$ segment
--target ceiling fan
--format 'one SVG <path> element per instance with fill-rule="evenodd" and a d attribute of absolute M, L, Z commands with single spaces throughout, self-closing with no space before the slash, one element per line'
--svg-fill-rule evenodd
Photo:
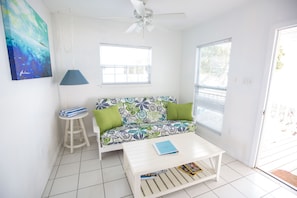
<path fill-rule="evenodd" d="M 145 29 L 150 32 L 154 29 L 155 26 L 153 24 L 153 18 L 154 14 L 152 9 L 146 7 L 146 4 L 148 0 L 130 0 L 134 9 L 133 14 L 136 21 L 131 25 L 129 27 L 126 31 L 128 33 L 134 32 L 139 33 L 144 31 Z M 186 15 L 183 13 L 166 13 L 164 14 L 157 14 L 160 15 Z"/>

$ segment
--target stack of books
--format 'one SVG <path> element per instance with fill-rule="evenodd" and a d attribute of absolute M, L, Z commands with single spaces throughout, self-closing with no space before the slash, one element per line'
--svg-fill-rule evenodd
<path fill-rule="evenodd" d="M 146 179 L 152 179 L 156 178 L 159 174 L 164 173 L 166 173 L 167 170 L 161 170 L 159 171 L 158 171 L 142 175 L 141 174 L 141 179 L 145 180 Z"/>
<path fill-rule="evenodd" d="M 87 108 L 83 107 L 76 107 L 72 108 L 60 110 L 59 115 L 65 117 L 72 117 L 77 115 L 88 111 Z"/>
<path fill-rule="evenodd" d="M 191 176 L 193 176 L 197 174 L 199 172 L 203 170 L 195 163 L 193 162 L 185 164 L 184 164 L 178 167 L 181 170 Z"/>

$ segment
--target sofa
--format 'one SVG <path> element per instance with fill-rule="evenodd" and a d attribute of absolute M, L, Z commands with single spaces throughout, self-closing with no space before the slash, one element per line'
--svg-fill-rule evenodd
<path fill-rule="evenodd" d="M 96 107 L 93 111 L 93 129 L 97 137 L 99 152 L 99 159 L 102 160 L 102 153 L 118 150 L 122 149 L 122 143 L 142 140 L 148 138 L 154 138 L 171 135 L 196 131 L 196 126 L 193 120 L 192 113 L 192 103 L 178 104 L 176 98 L 169 96 L 153 96 L 149 97 L 137 97 L 115 98 L 99 98 L 96 103 Z"/>

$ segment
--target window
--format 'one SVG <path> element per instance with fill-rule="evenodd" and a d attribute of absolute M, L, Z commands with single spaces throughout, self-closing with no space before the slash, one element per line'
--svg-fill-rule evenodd
<path fill-rule="evenodd" d="M 151 48 L 147 47 L 133 47 L 114 45 L 104 44 L 100 44 L 100 62 L 102 77 L 102 84 L 150 84 L 151 57 Z"/>
<path fill-rule="evenodd" d="M 197 68 L 196 79 L 194 89 L 195 90 L 194 97 L 194 114 L 197 122 L 202 125 L 220 134 L 222 129 L 223 124 L 224 108 L 225 101 L 227 88 L 228 76 L 229 64 L 231 48 L 231 39 L 226 40 L 220 41 L 213 43 L 197 47 Z"/>

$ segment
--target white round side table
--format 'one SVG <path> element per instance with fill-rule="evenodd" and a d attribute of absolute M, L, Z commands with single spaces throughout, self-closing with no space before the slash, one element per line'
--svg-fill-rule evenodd
<path fill-rule="evenodd" d="M 70 152 L 73 153 L 73 149 L 75 148 L 79 148 L 85 145 L 90 146 L 89 140 L 88 139 L 83 121 L 83 117 L 84 119 L 88 114 L 88 112 L 85 112 L 72 117 L 67 117 L 59 116 L 60 119 L 65 120 L 66 120 L 65 130 L 64 141 L 64 147 L 70 148 Z M 74 135 L 75 135 L 79 133 L 81 142 L 79 144 L 75 144 L 74 146 Z M 67 143 L 68 139 L 68 134 L 70 137 L 69 144 Z M 77 124 L 74 123 L 77 122 Z"/>

